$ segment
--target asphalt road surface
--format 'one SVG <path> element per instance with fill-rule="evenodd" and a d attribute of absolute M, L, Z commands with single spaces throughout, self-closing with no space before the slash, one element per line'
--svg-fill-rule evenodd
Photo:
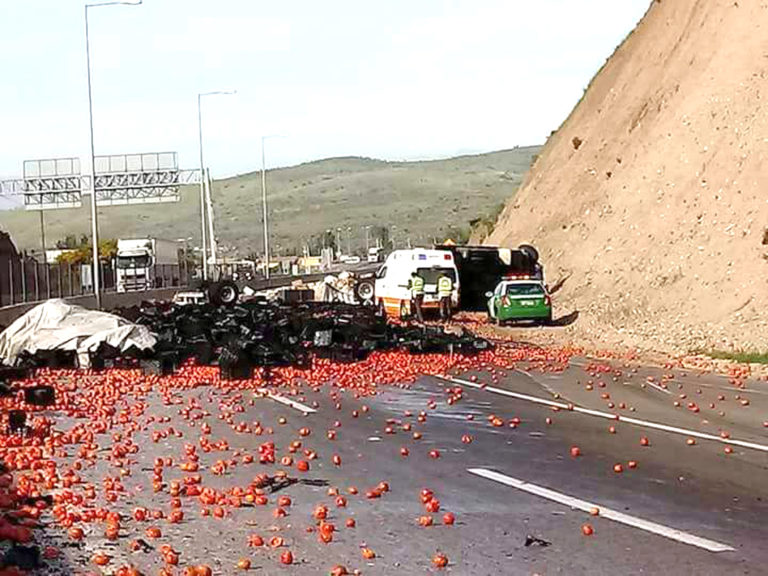
<path fill-rule="evenodd" d="M 204 563 L 216 574 L 328 574 L 335 565 L 364 574 L 568 575 L 701 574 L 768 574 L 767 518 L 768 442 L 763 421 L 768 419 L 768 383 L 710 375 L 546 355 L 522 348 L 506 354 L 505 369 L 480 366 L 458 375 L 425 376 L 408 386 L 381 386 L 373 396 L 330 384 L 275 389 L 277 396 L 267 397 L 257 391 L 210 386 L 157 388 L 132 377 L 114 387 L 110 430 L 94 429 L 94 440 L 56 453 L 60 474 L 72 466 L 81 480 L 67 489 L 86 496 L 86 503 L 69 503 L 68 511 L 102 507 L 121 513 L 119 536 L 108 540 L 104 523 L 75 520 L 86 536 L 74 540 L 62 526 L 50 522 L 43 538 L 62 552 L 40 574 L 114 574 L 119 566 L 134 565 L 143 574 L 186 574 L 184 568 Z M 252 503 L 254 478 L 262 472 L 274 477 L 279 469 L 300 481 L 275 491 L 263 486 L 268 504 Z M 184 494 L 185 478 L 198 474 L 200 486 L 216 489 L 215 503 Z M 260 446 L 273 441 L 277 463 L 259 464 Z M 68 430 L 85 420 L 54 415 L 56 429 Z M 126 456 L 113 451 L 131 436 L 137 449 Z M 320 538 L 331 531 L 317 519 L 325 508 L 325 522 L 335 525 L 329 543 Z M 110 562 L 101 568 L 92 562 L 94 554 L 105 553 Z M 168 520 L 175 505 L 184 513 L 177 523 Z M 136 508 L 146 508 L 149 520 L 134 520 Z M 264 546 L 248 546 L 254 535 L 262 536 Z M 443 569 L 433 562 L 440 553 L 448 560 Z M 174 502 L 174 481 L 182 483 L 181 495 Z M 169 560 L 165 544 L 177 554 L 177 565 Z M 287 550 L 293 555 L 291 565 L 280 563 Z M 183 462 L 196 462 L 197 469 L 181 470 Z M 160 537 L 149 537 L 149 527 L 160 528 Z M 309 463 L 308 471 L 297 470 L 299 459 Z M 237 566 L 244 558 L 251 562 L 248 571 Z"/>

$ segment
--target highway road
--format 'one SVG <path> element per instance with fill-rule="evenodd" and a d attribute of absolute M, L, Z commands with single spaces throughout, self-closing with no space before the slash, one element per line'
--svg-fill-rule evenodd
<path fill-rule="evenodd" d="M 289 387 L 270 388 L 270 397 L 252 387 L 202 384 L 211 372 L 190 373 L 159 385 L 135 375 L 80 376 L 79 390 L 104 385 L 112 415 L 79 414 L 80 418 L 56 417 L 56 429 L 67 430 L 85 422 L 98 432 L 100 422 L 110 424 L 89 443 L 56 453 L 60 472 L 77 465 L 82 483 L 69 487 L 76 494 L 92 494 L 91 504 L 121 513 L 119 538 L 107 539 L 103 522 L 82 522 L 85 538 L 73 540 L 60 525 L 50 524 L 44 538 L 62 552 L 43 573 L 114 573 L 118 566 L 133 564 L 141 574 L 192 574 L 182 569 L 206 563 L 214 574 L 328 574 L 334 566 L 363 574 L 569 575 L 662 574 L 765 574 L 768 563 L 766 508 L 768 493 L 767 383 L 567 356 L 559 352 L 511 346 L 495 357 L 504 368 L 480 364 L 442 377 L 431 375 L 401 386 L 341 387 L 339 381 L 310 386 L 297 380 Z M 251 502 L 257 474 L 275 475 L 279 469 L 300 481 L 273 492 L 264 486 L 265 505 Z M 198 485 L 215 490 L 214 501 L 205 505 L 198 496 L 174 492 L 174 483 L 199 474 Z M 258 463 L 267 442 L 274 442 L 276 464 Z M 137 449 L 127 455 L 114 451 L 131 437 Z M 108 554 L 109 564 L 101 569 L 92 562 L 94 553 Z M 175 551 L 177 564 L 169 563 L 163 544 Z M 175 506 L 184 513 L 178 522 L 168 521 Z M 147 520 L 134 520 L 135 509 L 146 508 Z M 133 552 L 131 542 L 140 538 L 147 546 Z M 108 479 L 120 479 L 120 489 L 107 489 Z M 195 461 L 196 469 L 183 471 L 180 464 Z M 149 538 L 149 527 L 160 528 L 160 537 Z M 297 469 L 299 459 L 310 465 L 307 471 Z M 288 550 L 292 564 L 280 563 Z M 237 566 L 247 558 L 249 571 Z M 82 509 L 70 502 L 68 511 Z"/>

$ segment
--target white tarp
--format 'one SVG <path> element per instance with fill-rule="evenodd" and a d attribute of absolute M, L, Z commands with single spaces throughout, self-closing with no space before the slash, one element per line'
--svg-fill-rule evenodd
<path fill-rule="evenodd" d="M 354 304 L 358 303 L 355 289 L 357 281 L 355 277 L 347 271 L 343 271 L 337 276 L 329 275 L 325 277 L 323 281 L 315 291 L 317 299 L 324 302 L 342 302 L 350 304 Z"/>
<path fill-rule="evenodd" d="M 104 312 L 89 310 L 82 307 L 68 304 L 64 300 L 53 299 L 37 306 L 18 319 L 0 334 L 0 358 L 7 364 L 12 364 L 20 353 L 25 350 L 33 354 L 38 350 L 76 350 L 80 367 L 88 367 L 89 361 L 88 352 L 96 349 L 103 342 L 124 351 L 132 347 L 143 350 L 153 348 L 156 343 L 156 338 L 145 326 L 135 325 L 118 316 Z"/>

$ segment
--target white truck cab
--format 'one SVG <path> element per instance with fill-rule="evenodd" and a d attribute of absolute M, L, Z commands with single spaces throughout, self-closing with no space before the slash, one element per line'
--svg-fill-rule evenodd
<path fill-rule="evenodd" d="M 439 299 L 437 291 L 437 281 L 443 275 L 447 275 L 453 282 L 453 290 L 451 298 L 452 307 L 456 309 L 459 305 L 459 284 L 458 273 L 453 254 L 449 251 L 417 248 L 406 250 L 396 250 L 389 255 L 377 274 L 375 284 L 375 299 L 379 310 L 391 316 L 405 318 L 411 315 L 411 296 L 409 286 L 409 281 L 413 272 L 417 273 L 425 280 L 425 293 L 422 308 L 426 309 L 439 309 Z"/>
<path fill-rule="evenodd" d="M 160 287 L 165 283 L 178 286 L 179 270 L 179 258 L 177 245 L 175 242 L 153 238 L 142 238 L 140 239 L 118 239 L 117 243 L 116 266 L 116 287 L 118 292 L 142 291 Z"/>
<path fill-rule="evenodd" d="M 367 260 L 370 263 L 375 263 L 380 261 L 381 255 L 383 249 L 380 247 L 371 247 L 368 249 Z"/>

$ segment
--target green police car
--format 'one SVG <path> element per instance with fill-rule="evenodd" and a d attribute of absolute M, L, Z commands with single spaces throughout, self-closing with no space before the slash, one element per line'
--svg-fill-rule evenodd
<path fill-rule="evenodd" d="M 488 299 L 488 315 L 491 322 L 501 324 L 512 321 L 535 321 L 547 324 L 552 322 L 552 306 L 551 299 L 542 281 L 534 279 L 505 279 L 500 282 L 494 291 L 486 293 Z"/>

